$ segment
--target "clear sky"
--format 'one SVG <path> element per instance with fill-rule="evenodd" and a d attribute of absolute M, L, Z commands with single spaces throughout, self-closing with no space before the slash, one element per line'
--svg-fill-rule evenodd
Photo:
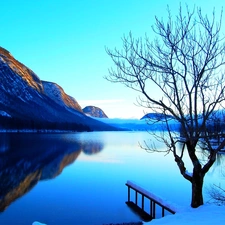
<path fill-rule="evenodd" d="M 176 14 L 179 6 L 180 0 L 65 0 L 0 0 L 1 18 L 1 24 L 0 45 L 10 51 L 13 56 L 31 69 L 43 80 L 54 82 L 60 85 L 66 93 L 74 97 L 82 107 L 92 105 L 100 107 L 111 118 L 141 118 L 143 115 L 143 109 L 135 105 L 136 99 L 139 94 L 125 87 L 121 84 L 113 84 L 102 78 L 108 74 L 108 69 L 113 65 L 110 58 L 105 51 L 105 47 L 113 48 L 122 46 L 121 36 L 132 31 L 135 37 L 143 36 L 151 30 L 151 25 L 153 25 L 155 16 L 166 18 L 166 8 L 168 3 L 172 13 Z M 191 8 L 195 2 L 196 6 L 201 6 L 204 13 L 211 13 L 214 6 L 218 12 L 225 3 L 220 0 L 187 0 L 188 4 Z"/>

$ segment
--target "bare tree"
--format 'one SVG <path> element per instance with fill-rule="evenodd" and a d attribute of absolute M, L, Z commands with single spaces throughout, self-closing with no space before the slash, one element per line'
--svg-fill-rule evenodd
<path fill-rule="evenodd" d="M 192 195 L 191 206 L 195 208 L 203 204 L 203 196 L 202 192 L 204 176 L 209 170 L 215 161 L 217 152 L 224 147 L 225 141 L 221 141 L 216 147 L 211 141 L 214 135 L 207 128 L 215 111 L 220 109 L 225 100 L 225 78 L 224 73 L 225 57 L 225 43 L 224 36 L 220 37 L 222 21 L 222 10 L 217 20 L 214 9 L 211 16 L 203 15 L 200 8 L 194 8 L 191 10 L 186 6 L 184 11 L 181 5 L 177 16 L 173 19 L 169 9 L 167 10 L 168 14 L 167 23 L 157 17 L 155 19 L 155 23 L 152 27 L 155 37 L 152 41 L 146 36 L 145 38 L 134 38 L 131 33 L 122 39 L 123 43 L 122 50 L 114 49 L 112 50 L 107 48 L 106 51 L 115 64 L 115 68 L 111 68 L 106 79 L 115 83 L 123 83 L 124 85 L 141 93 L 138 103 L 143 106 L 155 112 L 162 113 L 166 116 L 160 120 L 166 122 L 167 132 L 167 136 L 162 136 L 161 139 L 165 144 L 167 153 L 172 153 L 182 176 L 192 183 Z M 178 139 L 178 134 L 171 131 L 168 121 L 168 115 L 173 117 L 180 125 L 182 132 L 182 139 Z M 193 173 L 188 173 L 185 166 L 184 157 L 184 152 L 186 150 L 193 166 Z M 202 150 L 207 155 L 202 162 L 197 153 L 198 145 L 203 141 Z M 157 97 L 155 97 L 151 91 L 153 87 L 158 89 Z M 179 147 L 181 142 L 182 148 Z"/>

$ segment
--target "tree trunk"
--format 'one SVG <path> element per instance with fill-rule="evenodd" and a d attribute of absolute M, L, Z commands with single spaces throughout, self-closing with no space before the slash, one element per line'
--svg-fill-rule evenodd
<path fill-rule="evenodd" d="M 203 182 L 204 176 L 203 176 L 200 174 L 196 174 L 194 175 L 193 173 L 192 186 L 192 194 L 191 207 L 196 208 L 202 205 L 203 205 L 203 196 L 202 192 L 203 186 Z"/>

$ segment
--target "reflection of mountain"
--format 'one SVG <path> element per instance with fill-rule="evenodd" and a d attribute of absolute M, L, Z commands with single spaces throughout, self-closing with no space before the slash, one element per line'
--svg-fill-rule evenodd
<path fill-rule="evenodd" d="M 25 177 L 19 178 L 12 175 L 10 177 L 6 178 L 6 174 L 4 174 L 4 171 L 0 173 L 1 185 L 0 206 L 0 210 L 1 212 L 5 210 L 7 206 L 8 206 L 16 199 L 23 195 L 30 190 L 33 186 L 37 184 L 37 183 L 40 178 L 40 170 L 39 172 L 38 170 L 34 172 L 29 174 Z"/>
<path fill-rule="evenodd" d="M 84 153 L 89 155 L 94 154 L 100 152 L 103 148 L 103 146 L 104 148 L 103 143 L 97 142 L 88 142 L 90 143 L 86 143 L 82 145 L 82 149 Z"/>
<path fill-rule="evenodd" d="M 23 195 L 33 188 L 40 180 L 51 179 L 55 177 L 61 173 L 65 167 L 75 161 L 83 148 L 83 145 L 75 139 L 71 139 L 67 140 L 62 134 L 47 135 L 47 134 L 11 134 L 4 140 L 8 140 L 7 145 L 5 141 L 3 143 L 5 151 L 0 151 L 0 211 L 4 211 L 8 205 L 9 205 L 15 200 Z M 90 149 L 92 147 L 84 147 Z M 98 151 L 100 151 L 100 147 L 98 147 Z M 102 144 L 101 148 L 103 148 Z M 0 148 L 1 148 L 1 141 Z"/>
<path fill-rule="evenodd" d="M 54 178 L 60 174 L 66 166 L 72 163 L 76 160 L 79 155 L 81 151 L 80 150 L 66 155 L 63 157 L 59 156 L 59 157 L 51 161 L 52 162 L 48 164 L 43 167 L 41 175 L 41 180 Z"/>
<path fill-rule="evenodd" d="M 0 153 L 3 152 L 7 151 L 9 146 L 8 145 L 8 137 L 6 133 L 1 133 L 0 138 Z"/>

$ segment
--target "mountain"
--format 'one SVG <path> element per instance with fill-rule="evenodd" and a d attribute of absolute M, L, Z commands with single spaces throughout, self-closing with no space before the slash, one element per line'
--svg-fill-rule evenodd
<path fill-rule="evenodd" d="M 86 130 L 114 130 L 116 129 L 85 115 L 77 101 L 72 97 L 66 94 L 62 88 L 57 84 L 51 82 L 43 81 L 31 70 L 23 64 L 18 61 L 4 48 L 0 47 L 0 124 L 0 129 L 44 129 L 75 130 L 79 131 Z"/>
<path fill-rule="evenodd" d="M 102 118 L 108 118 L 107 116 L 102 109 L 99 108 L 94 106 L 85 106 L 87 107 L 83 108 L 83 112 L 88 115 L 93 117 Z"/>
<path fill-rule="evenodd" d="M 142 119 L 147 120 L 145 119 L 149 120 L 147 119 L 152 120 L 158 120 L 163 121 L 166 119 L 164 118 L 169 119 L 174 119 L 174 117 L 170 115 L 166 115 L 162 113 L 149 113 L 145 115 L 139 120 L 144 120 Z"/>
<path fill-rule="evenodd" d="M 44 81 L 42 81 L 42 82 L 44 89 L 44 93 L 56 103 L 60 105 L 66 109 L 69 110 L 76 110 L 80 112 L 83 112 L 80 105 L 78 103 L 74 98 L 66 94 L 62 88 L 58 84 L 50 82 Z"/>

